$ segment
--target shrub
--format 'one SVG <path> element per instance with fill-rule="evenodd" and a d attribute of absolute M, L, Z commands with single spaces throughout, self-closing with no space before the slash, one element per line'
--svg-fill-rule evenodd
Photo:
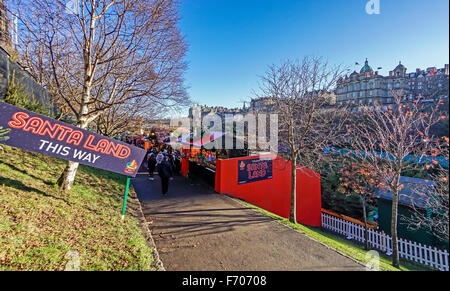
<path fill-rule="evenodd" d="M 7 137 L 6 134 L 9 133 L 10 129 L 3 129 L 2 125 L 1 127 L 0 125 L 0 141 L 5 141 L 9 139 L 8 135 Z"/>
<path fill-rule="evenodd" d="M 16 83 L 15 76 L 15 72 L 13 72 L 11 80 L 7 90 L 6 95 L 3 101 L 12 105 L 23 108 L 30 111 L 40 114 L 48 116 L 50 115 L 50 110 L 48 107 L 41 105 L 39 101 L 34 98 L 34 96 L 30 96 L 24 89 L 23 85 L 19 83 Z"/>

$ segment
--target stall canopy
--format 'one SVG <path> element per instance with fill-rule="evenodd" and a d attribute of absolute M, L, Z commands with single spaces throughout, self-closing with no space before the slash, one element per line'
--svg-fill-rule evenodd
<path fill-rule="evenodd" d="M 166 144 L 171 145 L 177 144 L 186 145 L 192 146 L 198 148 L 204 147 L 205 145 L 215 141 L 221 138 L 227 134 L 223 132 L 212 132 L 202 137 L 201 139 L 193 140 L 193 133 L 189 133 L 182 136 L 175 141 L 171 143 L 170 139 L 166 139 Z"/>

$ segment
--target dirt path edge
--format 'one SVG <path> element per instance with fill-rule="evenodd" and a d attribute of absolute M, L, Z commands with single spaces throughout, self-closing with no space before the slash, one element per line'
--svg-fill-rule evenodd
<path fill-rule="evenodd" d="M 156 271 L 167 271 L 164 267 L 163 263 L 160 258 L 156 245 L 154 241 L 146 219 L 143 212 L 142 205 L 137 196 L 135 191 L 133 191 L 133 195 L 129 197 L 136 203 L 137 207 L 137 218 L 138 220 L 144 236 L 146 238 L 147 242 L 152 249 L 153 260 L 152 267 L 155 267 Z"/>

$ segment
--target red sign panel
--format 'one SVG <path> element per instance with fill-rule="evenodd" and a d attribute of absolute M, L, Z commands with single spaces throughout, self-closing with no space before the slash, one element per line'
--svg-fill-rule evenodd
<path fill-rule="evenodd" d="M 244 159 L 238 161 L 238 184 L 240 185 L 260 181 L 265 180 L 272 179 L 273 175 L 273 163 L 272 159 L 261 159 L 258 158 L 254 159 Z"/>

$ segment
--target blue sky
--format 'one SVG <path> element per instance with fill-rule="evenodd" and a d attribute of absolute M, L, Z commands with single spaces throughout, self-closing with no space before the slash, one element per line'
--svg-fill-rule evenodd
<path fill-rule="evenodd" d="M 300 59 L 306 56 L 321 56 L 327 58 L 330 63 L 343 65 L 353 70 L 362 68 L 354 65 L 356 61 L 362 64 L 367 56 L 373 68 L 382 67 L 381 74 L 388 74 L 400 61 L 411 71 L 432 66 L 442 67 L 449 62 L 449 0 L 380 0 L 380 15 L 370 15 L 365 12 L 366 0 L 183 0 L 181 4 L 181 20 L 180 27 L 189 45 L 189 51 L 185 60 L 189 63 L 189 69 L 186 74 L 186 80 L 191 98 L 197 103 L 213 106 L 217 105 L 231 107 L 243 106 L 240 101 L 252 98 L 252 90 L 258 88 L 259 76 L 263 75 L 269 64 L 278 64 L 287 59 Z"/>

